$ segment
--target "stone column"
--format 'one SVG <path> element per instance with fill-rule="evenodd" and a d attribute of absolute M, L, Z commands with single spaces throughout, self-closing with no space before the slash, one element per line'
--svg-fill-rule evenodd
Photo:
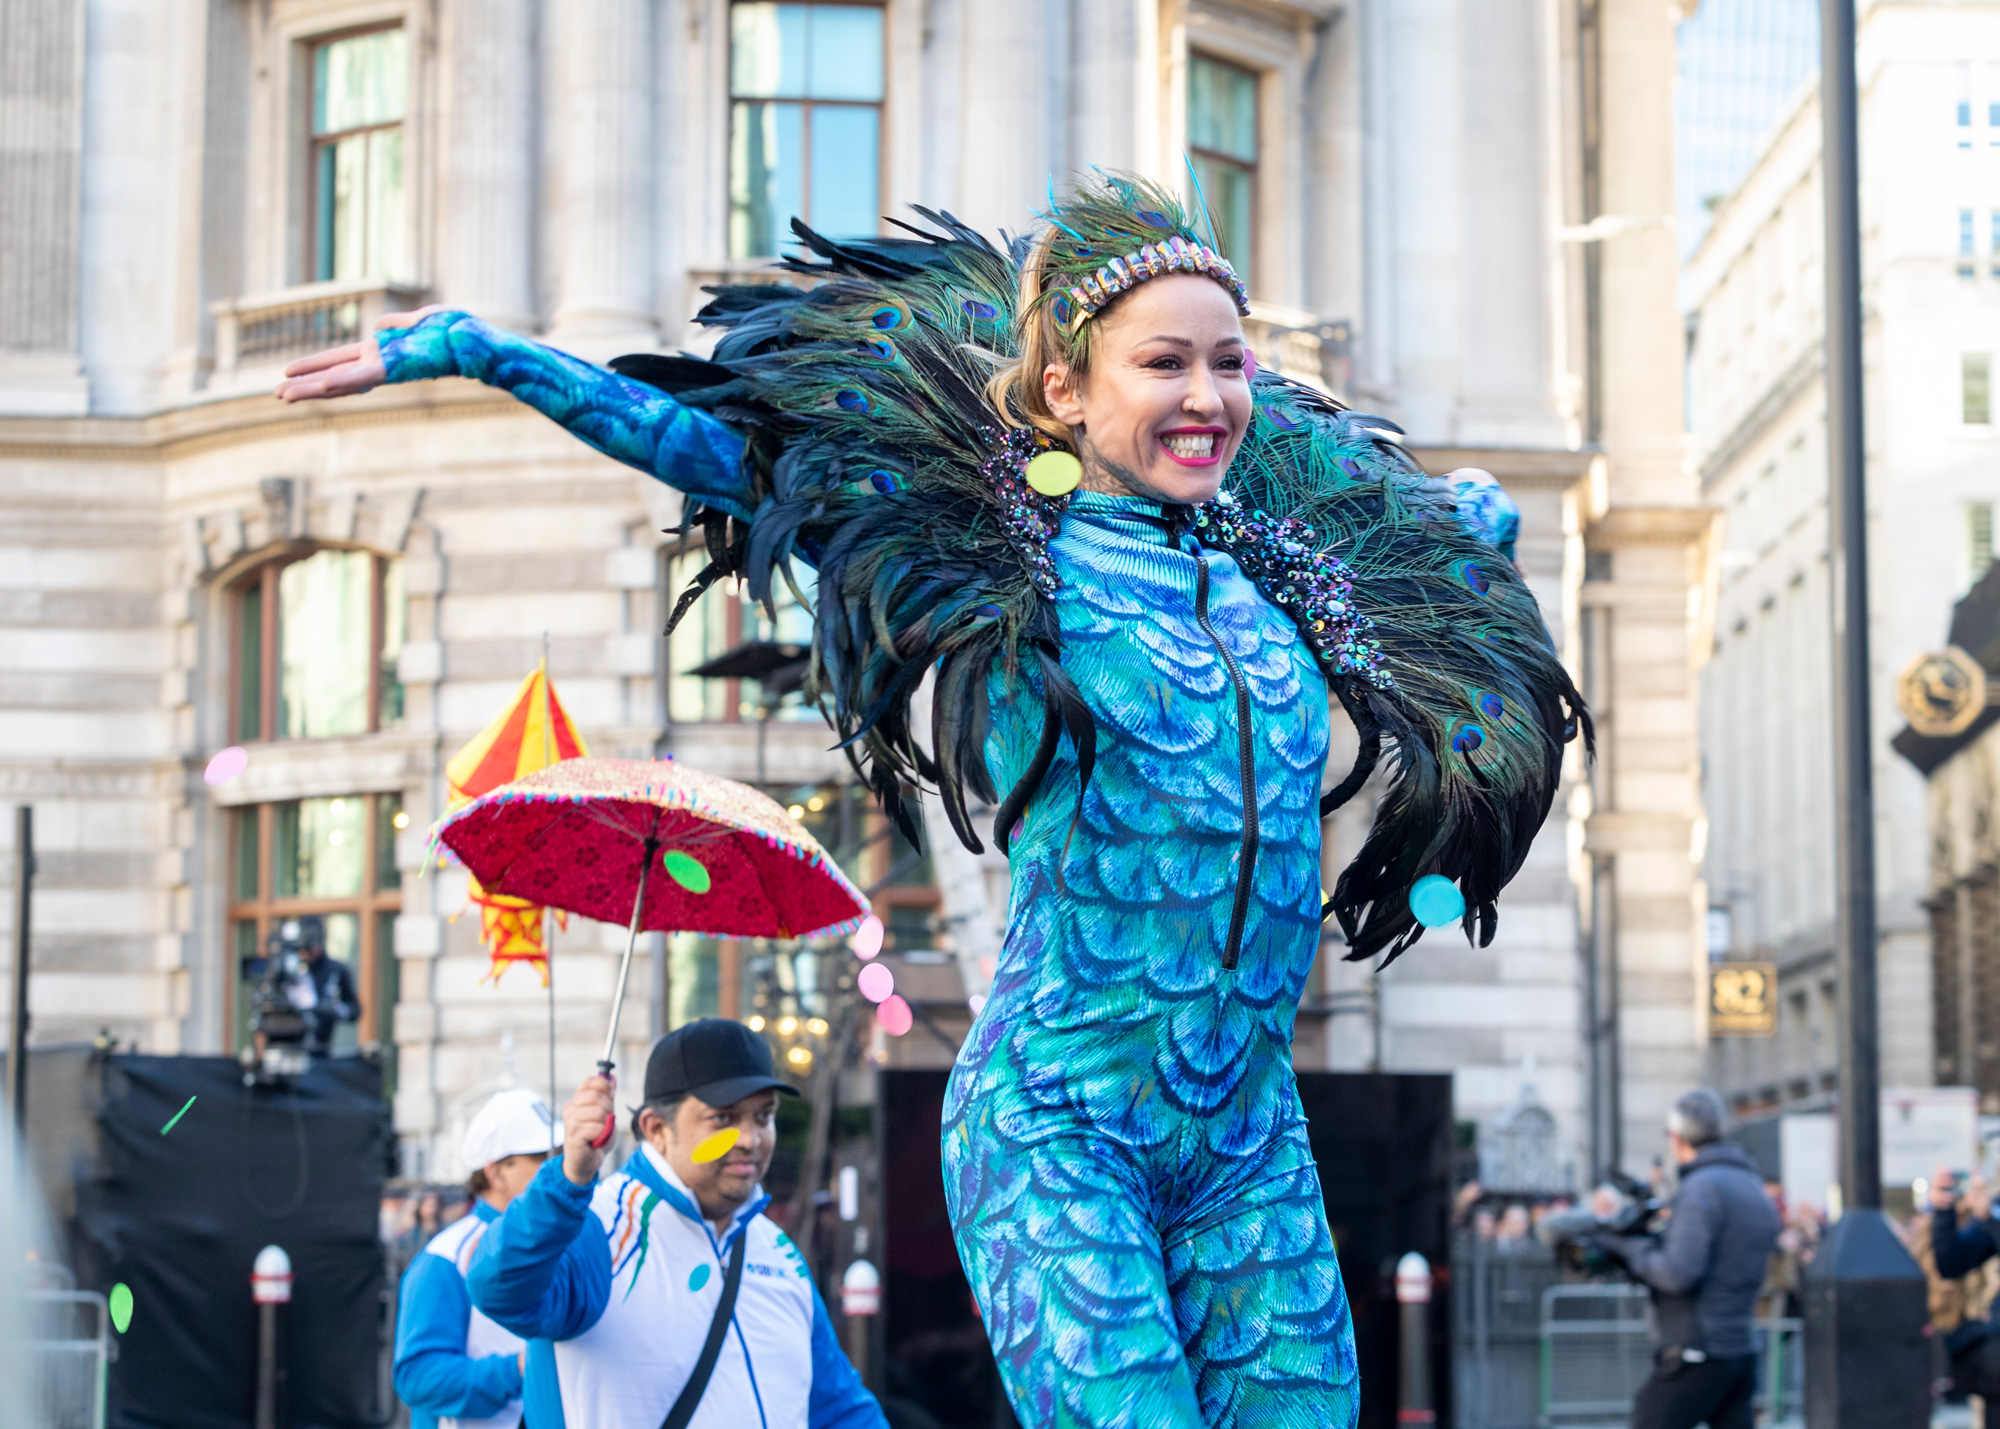
<path fill-rule="evenodd" d="M 1067 24 L 1059 29 L 1046 23 L 1042 6 L 973 2 L 961 9 L 962 65 L 959 73 L 960 167 L 956 213 L 974 227 L 990 233 L 1004 227 L 1018 232 L 1028 224 L 1028 209 L 1045 206 L 1048 181 L 1061 162 L 1054 139 L 1060 126 L 1054 102 L 1067 71 Z"/>
<path fill-rule="evenodd" d="M 1550 192 L 1557 179 L 1547 161 L 1550 76 L 1544 27 L 1551 17 L 1541 0 L 1465 0 L 1461 7 L 1464 41 L 1461 52 L 1464 234 L 1461 263 L 1463 342 L 1458 383 L 1457 439 L 1470 446 L 1553 447 L 1567 444 L 1554 399 L 1550 331 L 1557 312 L 1549 286 Z"/>
<path fill-rule="evenodd" d="M 1662 1148 L 1661 1118 L 1675 1096 L 1700 1082 L 1706 1038 L 1698 833 L 1703 824 L 1694 666 L 1702 614 L 1689 592 L 1705 589 L 1714 513 L 1700 506 L 1696 478 L 1682 458 L 1682 333 L 1676 300 L 1678 263 L 1672 227 L 1641 224 L 1605 237 L 1597 255 L 1595 411 L 1605 466 L 1585 514 L 1586 569 L 1581 598 L 1587 624 L 1602 627 L 1602 658 L 1590 676 L 1599 706 L 1599 767 L 1586 843 L 1608 892 L 1606 936 L 1615 941 L 1624 1167 L 1642 1174 Z M 1580 42 L 1597 53 L 1597 200 L 1593 213 L 1646 219 L 1672 213 L 1674 13 L 1656 0 L 1600 0 L 1595 35 L 1585 26 Z"/>
<path fill-rule="evenodd" d="M 537 28 L 534 0 L 451 0 L 442 16 L 441 55 L 444 63 L 442 192 L 439 210 L 437 298 L 506 327 L 533 331 L 537 314 L 533 281 L 537 156 L 535 136 L 538 89 L 534 51 Z"/>
<path fill-rule="evenodd" d="M 84 5 L 81 0 L 0 0 L 0 165 L 0 214 L 6 214 L 7 241 L 0 245 L 0 415 L 81 416 L 88 410 L 89 392 L 79 355 L 80 272 L 84 81 Z"/>
<path fill-rule="evenodd" d="M 589 356 L 601 356 L 656 341 L 653 185 L 655 137 L 653 5 L 650 0 L 563 0 L 546 11 L 557 60 L 557 84 L 552 113 L 556 134 L 554 335 Z"/>

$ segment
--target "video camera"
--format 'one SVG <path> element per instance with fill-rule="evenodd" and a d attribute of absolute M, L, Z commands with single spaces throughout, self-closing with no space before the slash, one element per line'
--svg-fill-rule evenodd
<path fill-rule="evenodd" d="M 1537 1229 L 1537 1236 L 1555 1250 L 1558 1261 L 1567 1270 L 1590 1276 L 1614 1273 L 1630 1278 L 1630 1270 L 1616 1253 L 1595 1243 L 1598 1236 L 1643 1236 L 1657 1234 L 1658 1222 L 1668 1203 L 1654 1196 L 1650 1187 L 1623 1173 L 1614 1171 L 1608 1180 L 1624 1197 L 1624 1204 L 1611 1216 L 1603 1219 L 1586 1207 L 1546 1214 Z"/>
<path fill-rule="evenodd" d="M 325 947 L 324 922 L 317 914 L 285 919 L 270 930 L 263 955 L 243 959 L 240 972 L 253 1031 L 262 1039 L 261 1071 L 266 1078 L 301 1075 L 311 1063 L 305 1047 L 313 1029 L 307 1014 L 318 1005 L 318 997 L 306 964 L 306 950 Z M 259 1059 L 253 1048 L 244 1049 L 245 1068 L 256 1068 Z"/>

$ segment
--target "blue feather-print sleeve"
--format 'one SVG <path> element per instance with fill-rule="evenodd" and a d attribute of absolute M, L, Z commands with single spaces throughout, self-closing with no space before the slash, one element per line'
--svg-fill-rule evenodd
<path fill-rule="evenodd" d="M 727 425 L 655 388 L 492 326 L 462 311 L 434 313 L 408 329 L 384 329 L 378 336 L 388 382 L 406 382 L 456 375 L 499 387 L 556 422 L 600 452 L 650 474 L 705 504 L 746 520 L 754 508 L 743 472 L 743 439 Z"/>
<path fill-rule="evenodd" d="M 1461 521 L 1477 537 L 1496 548 L 1509 560 L 1515 559 L 1520 522 L 1519 507 L 1491 473 L 1475 468 L 1460 468 L 1446 477 L 1452 484 L 1452 493 Z"/>

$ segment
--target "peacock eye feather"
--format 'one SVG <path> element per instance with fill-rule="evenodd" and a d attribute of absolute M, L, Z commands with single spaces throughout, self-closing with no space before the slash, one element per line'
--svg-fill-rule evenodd
<path fill-rule="evenodd" d="M 835 395 L 834 400 L 837 406 L 846 411 L 858 413 L 867 413 L 870 409 L 870 403 L 862 393 L 851 389 L 843 389 Z"/>
<path fill-rule="evenodd" d="M 1478 563 L 1471 561 L 1460 561 L 1454 568 L 1456 573 L 1466 586 L 1475 594 L 1483 597 L 1489 593 L 1491 586 L 1490 578 Z"/>
<path fill-rule="evenodd" d="M 1495 693 L 1488 692 L 1480 695 L 1478 701 L 1479 708 L 1488 718 L 1497 719 L 1503 714 L 1505 703 L 1502 697 Z"/>
<path fill-rule="evenodd" d="M 876 310 L 871 320 L 876 328 L 884 330 L 894 329 L 902 325 L 905 320 L 904 315 L 897 307 L 885 306 Z"/>
<path fill-rule="evenodd" d="M 1451 747 L 1458 753 L 1465 754 L 1475 751 L 1484 743 L 1485 738 L 1483 730 L 1476 724 L 1467 724 L 1462 726 L 1453 738 Z"/>
<path fill-rule="evenodd" d="M 1166 215 L 1151 209 L 1141 209 L 1136 212 L 1135 216 L 1142 222 L 1154 228 L 1164 230 L 1171 229 L 1173 225 Z"/>
<path fill-rule="evenodd" d="M 998 315 L 998 310 L 993 305 L 977 299 L 965 299 L 960 305 L 962 310 L 976 321 L 986 322 L 994 320 Z"/>

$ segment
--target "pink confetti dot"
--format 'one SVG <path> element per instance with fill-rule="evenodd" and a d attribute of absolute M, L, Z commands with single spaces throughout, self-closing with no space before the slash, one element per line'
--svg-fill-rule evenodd
<path fill-rule="evenodd" d="M 248 767 L 248 753 L 242 746 L 229 746 L 216 753 L 207 765 L 204 774 L 205 783 L 211 786 L 223 784 L 237 777 Z"/>
<path fill-rule="evenodd" d="M 880 952 L 884 937 L 884 927 L 879 917 L 869 914 L 852 937 L 852 947 L 856 956 L 864 961 L 872 959 Z"/>
<path fill-rule="evenodd" d="M 913 1012 L 906 1001 L 899 995 L 891 995 L 878 1006 L 875 1013 L 877 1024 L 890 1036 L 900 1036 L 910 1031 L 914 1022 Z"/>
<path fill-rule="evenodd" d="M 981 1013 L 987 1001 L 986 994 L 974 993 L 969 996 L 968 1001 L 969 1007 L 975 1018 Z"/>
<path fill-rule="evenodd" d="M 857 978 L 857 986 L 862 995 L 872 1002 L 880 1004 L 894 993 L 894 975 L 887 966 L 879 963 L 871 963 L 862 969 Z"/>

